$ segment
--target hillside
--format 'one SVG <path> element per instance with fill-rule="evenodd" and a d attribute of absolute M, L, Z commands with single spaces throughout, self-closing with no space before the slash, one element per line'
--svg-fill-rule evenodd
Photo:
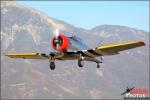
<path fill-rule="evenodd" d="M 48 16 L 48 15 L 32 8 L 19 5 L 14 2 L 2 2 L 1 7 L 1 98 L 10 99 L 10 98 L 17 99 L 38 99 L 42 98 L 47 99 L 51 98 L 58 99 L 60 98 L 65 99 L 69 99 L 73 98 L 78 99 L 95 99 L 93 98 L 99 99 L 122 98 L 121 94 L 127 86 L 144 87 L 149 87 L 149 33 L 145 31 L 132 28 L 126 26 L 112 25 L 101 25 L 94 28 L 90 30 L 86 30 L 72 25 Z M 100 45 L 101 40 L 103 45 L 107 44 L 120 43 L 131 41 L 144 41 L 146 44 L 146 46 L 122 52 L 118 55 L 107 57 L 104 58 L 104 63 L 102 64 L 100 69 L 97 69 L 95 63 L 87 62 L 83 68 L 79 68 L 76 61 L 56 61 L 56 70 L 53 71 L 49 70 L 48 61 L 44 60 L 33 60 L 13 59 L 3 56 L 3 53 L 30 52 L 49 52 L 53 50 L 50 44 L 54 28 L 59 28 L 61 32 L 67 35 L 75 34 L 84 40 L 86 44 L 92 48 Z"/>

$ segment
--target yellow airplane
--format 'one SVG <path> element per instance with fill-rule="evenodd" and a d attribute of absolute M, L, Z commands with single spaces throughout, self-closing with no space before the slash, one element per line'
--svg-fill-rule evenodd
<path fill-rule="evenodd" d="M 45 53 L 40 53 L 36 52 L 32 53 L 22 53 L 10 54 L 6 54 L 4 55 L 13 58 L 33 59 L 45 59 L 49 60 L 50 65 L 50 69 L 53 70 L 55 69 L 55 60 L 78 60 L 78 65 L 79 67 L 83 67 L 84 63 L 84 61 L 89 61 L 96 62 L 97 64 L 97 68 L 101 67 L 99 63 L 102 63 L 103 57 L 104 56 L 114 55 L 119 54 L 120 51 L 122 51 L 138 47 L 143 46 L 146 44 L 142 41 L 134 42 L 130 42 L 122 44 L 107 45 L 103 45 L 95 48 L 93 49 L 91 49 L 86 45 L 82 42 L 81 43 L 81 39 L 76 36 L 74 36 L 68 37 L 63 34 L 59 34 L 59 30 L 53 38 L 51 44 L 54 49 L 58 51 L 56 52 L 51 52 L 47 54 Z M 99 59 L 96 59 L 96 57 L 100 57 L 100 61 Z"/>

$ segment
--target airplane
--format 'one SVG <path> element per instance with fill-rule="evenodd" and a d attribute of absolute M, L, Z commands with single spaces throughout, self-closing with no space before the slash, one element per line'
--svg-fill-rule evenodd
<path fill-rule="evenodd" d="M 135 88 L 136 87 L 129 88 L 127 87 L 126 91 L 121 94 L 122 95 L 123 95 L 129 92 Z"/>
<path fill-rule="evenodd" d="M 97 68 L 100 68 L 100 63 L 103 63 L 103 59 L 105 55 L 106 56 L 115 55 L 120 53 L 120 51 L 128 50 L 129 49 L 138 47 L 143 46 L 146 44 L 142 41 L 134 42 L 129 42 L 121 44 L 103 45 L 97 47 L 92 49 L 90 48 L 81 41 L 83 40 L 76 36 L 72 36 L 68 37 L 65 35 L 60 33 L 58 29 L 57 28 L 52 39 L 51 44 L 54 50 L 55 48 L 56 52 L 42 53 L 37 52 L 29 53 L 22 53 L 6 54 L 4 55 L 13 58 L 33 59 L 45 59 L 49 60 L 49 65 L 51 70 L 54 70 L 55 68 L 55 60 L 78 60 L 78 65 L 79 67 L 83 67 L 84 65 L 84 61 L 89 61 L 97 63 Z M 97 59 L 97 57 L 100 57 L 100 59 Z"/>

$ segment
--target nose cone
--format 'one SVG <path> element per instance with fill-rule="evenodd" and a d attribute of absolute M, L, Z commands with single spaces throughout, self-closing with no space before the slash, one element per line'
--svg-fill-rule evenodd
<path fill-rule="evenodd" d="M 54 40 L 54 45 L 57 46 L 57 45 L 60 46 L 62 45 L 62 38 L 60 37 L 56 38 Z"/>
<path fill-rule="evenodd" d="M 66 51 L 70 43 L 69 39 L 64 35 L 63 34 L 59 34 L 58 37 L 53 37 L 52 42 L 52 47 L 56 50 L 62 51 Z"/>
<path fill-rule="evenodd" d="M 55 44 L 59 43 L 59 41 L 60 40 L 56 39 L 54 41 Z"/>

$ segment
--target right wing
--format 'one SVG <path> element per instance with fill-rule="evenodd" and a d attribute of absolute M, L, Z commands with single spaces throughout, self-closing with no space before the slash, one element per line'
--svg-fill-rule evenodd
<path fill-rule="evenodd" d="M 4 55 L 12 58 L 17 58 L 30 59 L 50 59 L 51 57 L 56 58 L 54 59 L 60 58 L 64 56 L 64 53 L 60 52 L 50 52 L 49 54 L 41 53 L 33 52 L 35 53 L 22 53 L 10 54 L 6 54 Z"/>

